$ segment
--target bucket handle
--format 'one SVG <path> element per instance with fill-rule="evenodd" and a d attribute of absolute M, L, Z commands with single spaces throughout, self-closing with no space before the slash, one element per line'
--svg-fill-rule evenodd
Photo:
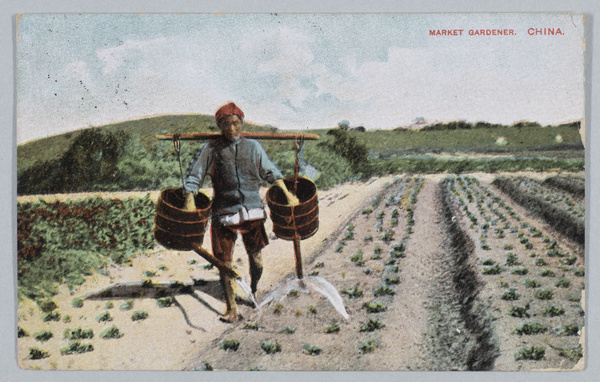
<path fill-rule="evenodd" d="M 180 150 L 181 146 L 180 141 L 180 134 L 173 134 L 173 142 L 174 148 L 177 154 L 177 158 L 179 163 L 182 186 L 182 189 L 184 189 L 184 178 L 182 164 L 180 154 Z"/>

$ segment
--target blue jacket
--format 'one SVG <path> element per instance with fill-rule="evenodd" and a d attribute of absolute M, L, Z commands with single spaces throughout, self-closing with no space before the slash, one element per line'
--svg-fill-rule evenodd
<path fill-rule="evenodd" d="M 250 209 L 263 207 L 259 192 L 261 179 L 273 184 L 276 179 L 282 178 L 282 173 L 270 159 L 259 142 L 251 139 L 240 137 L 231 142 L 224 139 L 214 139 L 206 142 L 190 165 L 184 183 L 184 187 L 187 192 L 197 192 L 203 183 L 206 175 L 210 175 L 213 184 L 214 194 L 212 207 L 213 215 L 223 215 L 236 213 L 243 207 Z"/>

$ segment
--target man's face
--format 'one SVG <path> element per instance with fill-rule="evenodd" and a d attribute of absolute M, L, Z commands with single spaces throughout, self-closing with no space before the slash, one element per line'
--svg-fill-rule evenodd
<path fill-rule="evenodd" d="M 241 132 L 242 122 L 237 115 L 229 115 L 222 118 L 219 122 L 219 128 L 224 136 L 227 140 L 232 141 L 236 138 L 240 136 Z"/>

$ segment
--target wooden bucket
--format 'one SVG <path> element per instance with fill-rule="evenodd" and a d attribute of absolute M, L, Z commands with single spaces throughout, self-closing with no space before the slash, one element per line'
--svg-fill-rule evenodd
<path fill-rule="evenodd" d="M 195 195 L 196 211 L 184 211 L 185 197 L 182 188 L 171 187 L 162 190 L 159 196 L 156 209 L 154 236 L 157 242 L 169 249 L 186 251 L 193 250 L 192 244 L 196 243 L 202 245 L 204 235 L 210 214 L 211 200 L 206 194 L 199 192 Z"/>
<path fill-rule="evenodd" d="M 318 201 L 316 185 L 310 179 L 303 177 L 298 177 L 298 181 L 296 191 L 296 195 L 300 201 L 299 205 L 293 207 L 287 206 L 287 199 L 279 187 L 271 187 L 267 193 L 267 204 L 270 210 L 270 216 L 273 223 L 273 232 L 277 237 L 288 240 L 309 238 L 317 232 L 319 224 L 318 219 Z M 292 189 L 294 178 L 285 178 L 284 182 L 289 191 Z"/>

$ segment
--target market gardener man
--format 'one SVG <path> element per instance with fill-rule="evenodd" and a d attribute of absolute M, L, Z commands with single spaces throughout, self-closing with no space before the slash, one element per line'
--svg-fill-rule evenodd
<path fill-rule="evenodd" d="M 232 253 L 237 234 L 240 232 L 249 258 L 252 294 L 256 292 L 258 283 L 263 271 L 261 251 L 269 242 L 264 226 L 266 217 L 259 191 L 261 181 L 266 181 L 282 189 L 290 205 L 298 205 L 298 199 L 288 191 L 282 179 L 282 173 L 269 158 L 261 144 L 257 141 L 240 136 L 244 115 L 241 109 L 231 102 L 219 108 L 215 114 L 215 119 L 222 134 L 221 138 L 206 142 L 191 163 L 183 186 L 187 193 L 185 209 L 195 210 L 193 195 L 203 183 L 206 175 L 210 175 L 213 186 L 213 194 L 211 232 L 212 249 L 214 256 L 225 263 L 228 268 L 232 269 Z M 234 322 L 239 320 L 235 298 L 235 280 L 221 271 L 220 280 L 225 292 L 227 309 L 221 320 L 225 322 Z"/>

